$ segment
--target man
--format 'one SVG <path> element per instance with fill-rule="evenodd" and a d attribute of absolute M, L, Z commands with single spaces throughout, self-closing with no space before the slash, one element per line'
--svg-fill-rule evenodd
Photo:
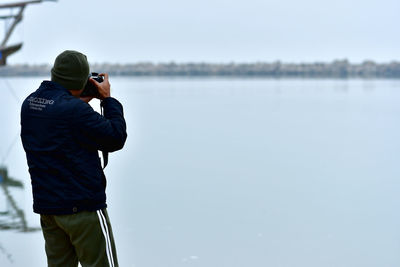
<path fill-rule="evenodd" d="M 79 261 L 82 266 L 118 266 L 116 251 L 110 223 L 106 209 L 106 180 L 97 151 L 112 152 L 122 148 L 127 137 L 122 105 L 110 95 L 110 85 L 107 74 L 101 74 L 105 80 L 100 83 L 91 78 L 88 81 L 89 67 L 86 56 L 76 51 L 66 50 L 58 56 L 51 71 L 51 81 L 43 81 L 39 88 L 24 100 L 21 111 L 21 138 L 26 155 L 31 178 L 33 197 L 33 210 L 40 215 L 42 231 L 44 235 L 48 266 L 77 266 Z M 96 86 L 104 113 L 104 117 L 94 111 L 88 103 L 93 97 L 79 98 L 87 82 L 90 82 Z"/>

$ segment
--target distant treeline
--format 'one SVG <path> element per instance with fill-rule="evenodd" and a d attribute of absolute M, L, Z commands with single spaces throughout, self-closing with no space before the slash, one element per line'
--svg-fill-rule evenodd
<path fill-rule="evenodd" d="M 126 76 L 226 76 L 259 77 L 272 77 L 276 78 L 283 77 L 326 78 L 400 78 L 400 62 L 380 63 L 376 63 L 372 61 L 365 61 L 359 64 L 353 64 L 346 60 L 336 60 L 330 63 L 317 62 L 315 63 L 283 63 L 279 61 L 268 63 L 259 62 L 255 63 L 228 63 L 224 64 L 208 63 L 144 63 L 122 64 L 91 64 L 92 71 L 103 72 L 107 72 L 111 75 Z M 0 77 L 5 76 L 49 76 L 51 66 L 47 65 L 27 65 L 13 65 L 0 67 Z"/>

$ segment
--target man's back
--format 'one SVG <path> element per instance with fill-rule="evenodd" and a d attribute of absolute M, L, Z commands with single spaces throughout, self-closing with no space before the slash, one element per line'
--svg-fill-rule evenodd
<path fill-rule="evenodd" d="M 122 148 L 126 139 L 126 126 L 123 117 L 122 105 L 116 100 L 112 98 L 104 99 L 105 113 L 105 118 L 98 114 L 86 103 L 70 94 L 68 90 L 54 82 L 44 81 L 38 90 L 31 94 L 23 103 L 21 111 L 21 136 L 24 148 L 26 152 L 29 169 L 31 175 L 34 200 L 34 212 L 42 214 L 67 214 L 74 213 L 84 210 L 98 210 L 106 207 L 105 180 L 97 150 L 114 151 Z"/>

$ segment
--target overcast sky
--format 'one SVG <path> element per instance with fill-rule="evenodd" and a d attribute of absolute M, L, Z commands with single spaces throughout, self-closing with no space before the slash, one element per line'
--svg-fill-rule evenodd
<path fill-rule="evenodd" d="M 24 20 L 18 26 L 8 44 L 24 41 L 23 49 L 9 58 L 9 63 L 53 63 L 55 56 L 66 49 L 73 49 L 85 53 L 91 63 L 101 62 L 122 63 L 145 61 L 160 62 L 245 62 L 264 61 L 303 62 L 326 61 L 346 58 L 353 62 L 361 62 L 366 59 L 371 59 L 381 63 L 400 59 L 400 0 L 394 0 L 241 0 L 132 0 L 95 1 L 81 0 L 60 0 L 56 2 L 46 2 L 28 6 L 24 13 Z M 4 22 L 0 23 L 0 35 L 4 35 Z M 9 14 L 10 10 L 3 10 L 1 14 Z M 0 0 L 0 4 L 14 1 Z"/>

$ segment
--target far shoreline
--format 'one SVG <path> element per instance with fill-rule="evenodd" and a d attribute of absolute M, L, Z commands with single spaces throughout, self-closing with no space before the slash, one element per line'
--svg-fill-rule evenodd
<path fill-rule="evenodd" d="M 91 64 L 91 70 L 99 72 L 106 72 L 113 76 L 130 77 L 194 77 L 203 78 L 214 77 L 237 78 L 260 78 L 283 79 L 291 78 L 302 79 L 400 79 L 400 62 L 394 61 L 387 63 L 377 63 L 373 61 L 365 61 L 361 63 L 351 63 L 347 60 L 337 60 L 327 63 L 320 62 L 310 63 L 283 63 L 279 61 L 269 63 L 265 62 L 245 63 L 176 63 L 172 62 L 166 63 L 159 63 L 143 62 L 127 64 L 105 63 L 101 63 Z M 43 76 L 49 75 L 52 66 L 48 64 L 33 65 L 27 64 L 13 64 L 0 67 L 0 77 Z"/>

